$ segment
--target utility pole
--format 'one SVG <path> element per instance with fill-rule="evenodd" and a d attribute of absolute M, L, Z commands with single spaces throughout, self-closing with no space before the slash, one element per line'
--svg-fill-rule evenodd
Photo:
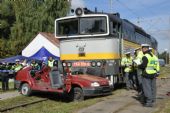
<path fill-rule="evenodd" d="M 112 7 L 113 8 L 112 4 L 113 6 L 113 2 L 114 1 L 110 0 L 110 13 L 114 13 L 111 11 L 113 11 Z"/>
<path fill-rule="evenodd" d="M 169 18 L 169 32 L 170 30 L 170 16 Z M 169 34 L 169 44 L 170 42 L 170 32 Z M 170 44 L 168 50 L 169 48 L 169 53 L 170 51 Z"/>
<path fill-rule="evenodd" d="M 138 16 L 137 19 L 137 23 L 140 27 L 140 21 Z"/>

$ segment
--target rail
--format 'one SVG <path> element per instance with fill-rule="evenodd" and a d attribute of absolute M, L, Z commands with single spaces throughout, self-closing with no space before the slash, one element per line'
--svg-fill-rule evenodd
<path fill-rule="evenodd" d="M 0 111 L 1 113 L 4 112 L 15 109 L 21 107 L 23 107 L 34 104 L 45 101 L 49 100 L 46 98 L 44 99 L 38 100 L 30 102 L 17 105 L 6 108 L 0 108 Z"/>

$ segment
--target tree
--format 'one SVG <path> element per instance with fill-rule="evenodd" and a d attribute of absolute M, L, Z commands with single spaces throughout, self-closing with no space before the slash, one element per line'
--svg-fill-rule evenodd
<path fill-rule="evenodd" d="M 38 32 L 54 32 L 54 23 L 55 19 L 64 16 L 68 13 L 69 7 L 69 2 L 66 0 L 17 0 L 13 1 L 3 0 L 7 2 L 2 2 L 2 6 L 0 6 L 1 7 L 9 7 L 7 8 L 3 8 L 5 13 L 6 10 L 6 15 L 9 14 L 13 17 L 9 16 L 3 16 L 3 19 L 1 23 L 3 23 L 3 29 L 7 29 L 7 31 L 4 30 L 2 33 L 4 35 L 1 37 L 6 37 L 7 40 L 8 38 L 8 42 L 4 41 L 5 44 L 8 44 L 8 48 L 10 52 L 9 54 L 11 55 L 15 55 L 21 53 L 22 49 L 36 36 Z M 12 17 L 12 21 L 6 21 L 11 19 Z M 4 46 L 4 44 L 0 45 L 0 46 Z M 11 14 L 9 12 L 12 10 Z M 0 57 L 2 57 L 1 55 L 0 53 Z"/>
<path fill-rule="evenodd" d="M 169 63 L 169 53 L 166 51 L 163 52 L 158 54 L 158 58 L 160 59 L 164 59 L 164 60 L 168 65 Z"/>
<path fill-rule="evenodd" d="M 12 35 L 11 34 L 13 42 L 14 41 L 20 39 L 20 41 L 16 41 L 16 45 L 15 43 L 13 48 L 17 48 L 15 49 L 20 51 L 16 51 L 17 53 L 21 51 L 28 43 L 28 42 L 33 39 L 38 32 L 54 32 L 54 23 L 55 19 L 59 17 L 64 16 L 67 14 L 69 8 L 68 1 L 66 0 L 33 0 L 31 1 L 27 0 L 23 2 L 18 0 L 19 1 L 13 2 L 13 4 L 14 8 L 16 17 L 16 21 L 12 28 L 11 27 Z M 19 6 L 21 7 L 18 7 Z M 28 7 L 25 7 L 26 6 Z"/>
<path fill-rule="evenodd" d="M 0 2 L 0 32 L 1 30 L 0 34 L 0 38 L 9 39 L 10 33 L 10 27 L 12 26 L 15 21 L 15 17 L 12 5 L 8 0 L 4 0 L 3 2 Z"/>

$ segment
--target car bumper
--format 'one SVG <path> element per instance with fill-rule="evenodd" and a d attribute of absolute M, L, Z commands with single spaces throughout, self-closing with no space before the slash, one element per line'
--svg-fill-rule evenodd
<path fill-rule="evenodd" d="M 99 87 L 87 88 L 83 88 L 84 96 L 96 96 L 103 95 L 107 95 L 111 94 L 111 90 L 110 86 L 104 86 L 102 87 L 103 86 Z"/>

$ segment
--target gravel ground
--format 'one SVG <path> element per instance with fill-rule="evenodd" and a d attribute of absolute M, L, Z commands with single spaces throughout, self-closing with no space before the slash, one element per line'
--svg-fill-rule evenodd
<path fill-rule="evenodd" d="M 152 107 L 143 107 L 143 106 L 137 98 L 137 92 L 133 90 L 125 91 L 127 90 L 122 90 L 120 94 L 118 95 L 116 94 L 113 98 L 105 100 L 96 104 L 80 110 L 76 112 L 79 113 L 153 113 L 157 111 L 158 111 L 159 108 L 161 108 L 161 103 L 169 98 L 170 98 L 170 97 L 166 95 L 168 91 L 169 93 L 170 91 L 170 79 L 159 79 L 161 78 L 157 79 L 157 95 L 156 102 L 155 106 L 151 108 Z"/>
<path fill-rule="evenodd" d="M 13 91 L 15 92 L 9 92 L 0 94 L 0 100 L 1 100 L 17 97 L 15 96 L 20 96 L 20 93 L 17 91 Z"/>

